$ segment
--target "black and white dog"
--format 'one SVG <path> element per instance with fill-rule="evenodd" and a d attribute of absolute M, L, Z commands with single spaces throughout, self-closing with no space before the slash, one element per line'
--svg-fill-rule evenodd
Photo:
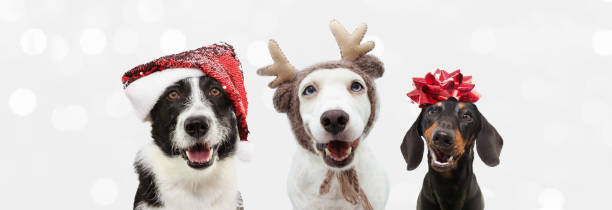
<path fill-rule="evenodd" d="M 136 193 L 134 204 L 134 209 L 142 210 L 157 209 L 241 209 L 241 199 L 237 188 L 234 155 L 239 139 L 237 121 L 232 104 L 220 82 L 208 76 L 200 76 L 181 80 L 168 87 L 159 98 L 149 114 L 152 125 L 152 136 L 154 141 L 140 150 L 138 154 L 134 165 L 139 177 L 140 184 Z"/>

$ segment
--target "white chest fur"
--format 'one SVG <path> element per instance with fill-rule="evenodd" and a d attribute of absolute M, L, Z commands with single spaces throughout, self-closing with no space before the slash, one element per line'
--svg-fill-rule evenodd
<path fill-rule="evenodd" d="M 235 160 L 231 157 L 226 158 L 222 161 L 218 161 L 210 167 L 203 170 L 196 170 L 189 167 L 184 160 L 178 157 L 174 158 L 169 158 L 163 154 L 161 150 L 156 146 L 152 144 L 144 147 L 139 153 L 137 159 L 155 175 L 159 198 L 165 206 L 162 208 L 153 208 L 142 204 L 136 209 L 145 210 L 199 210 L 203 209 L 216 210 L 231 210 L 236 209 L 238 192 L 236 182 Z"/>
<path fill-rule="evenodd" d="M 361 205 L 354 205 L 344 200 L 341 193 L 337 179 L 332 179 L 332 183 L 330 192 L 324 195 L 319 194 L 320 187 L 327 174 L 328 168 L 319 157 L 300 147 L 294 155 L 291 169 L 290 169 L 288 181 L 288 193 L 295 210 L 320 210 L 351 209 L 358 210 L 363 209 Z M 357 150 L 353 165 L 356 170 L 361 188 L 363 189 L 374 209 L 379 210 L 385 209 L 386 202 L 388 197 L 389 188 L 386 173 L 383 168 L 378 165 L 367 145 L 363 141 Z"/>

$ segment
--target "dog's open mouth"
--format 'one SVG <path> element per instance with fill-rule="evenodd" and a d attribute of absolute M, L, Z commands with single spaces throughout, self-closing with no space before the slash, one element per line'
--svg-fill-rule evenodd
<path fill-rule="evenodd" d="M 451 154 L 439 150 L 431 147 L 428 147 L 432 156 L 431 165 L 433 169 L 440 172 L 447 171 L 453 168 L 454 164 L 454 161 L 455 157 Z"/>
<path fill-rule="evenodd" d="M 330 166 L 340 168 L 345 166 L 351 163 L 354 156 L 354 152 L 357 147 L 359 143 L 360 139 L 350 142 L 341 141 L 337 140 L 333 140 L 328 143 L 321 143 L 316 145 L 317 149 L 322 153 L 324 161 Z"/>
<path fill-rule="evenodd" d="M 212 165 L 213 161 L 215 160 L 211 157 L 213 157 L 214 149 L 207 144 L 197 144 L 195 145 L 190 147 L 183 151 L 183 158 L 187 160 L 187 163 L 190 167 L 198 169 L 202 169 Z"/>

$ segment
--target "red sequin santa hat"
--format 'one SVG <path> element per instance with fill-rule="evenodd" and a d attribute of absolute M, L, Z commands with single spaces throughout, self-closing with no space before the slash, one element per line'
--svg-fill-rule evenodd
<path fill-rule="evenodd" d="M 130 70 L 123 75 L 122 80 L 125 92 L 137 113 L 138 117 L 144 121 L 149 120 L 149 113 L 154 106 L 160 96 L 168 86 L 178 81 L 186 78 L 207 75 L 222 83 L 224 89 L 233 103 L 238 124 L 240 140 L 247 141 L 248 129 L 246 119 L 248 107 L 247 97 L 244 85 L 243 75 L 240 62 L 236 57 L 233 47 L 228 44 L 223 43 L 202 47 L 197 49 L 176 54 L 162 57 L 148 63 L 140 65 Z"/>

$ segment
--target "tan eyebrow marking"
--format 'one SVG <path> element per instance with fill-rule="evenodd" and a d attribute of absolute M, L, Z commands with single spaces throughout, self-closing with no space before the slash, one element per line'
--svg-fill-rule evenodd
<path fill-rule="evenodd" d="M 461 109 L 465 108 L 465 104 L 463 103 L 459 103 L 459 108 Z"/>

